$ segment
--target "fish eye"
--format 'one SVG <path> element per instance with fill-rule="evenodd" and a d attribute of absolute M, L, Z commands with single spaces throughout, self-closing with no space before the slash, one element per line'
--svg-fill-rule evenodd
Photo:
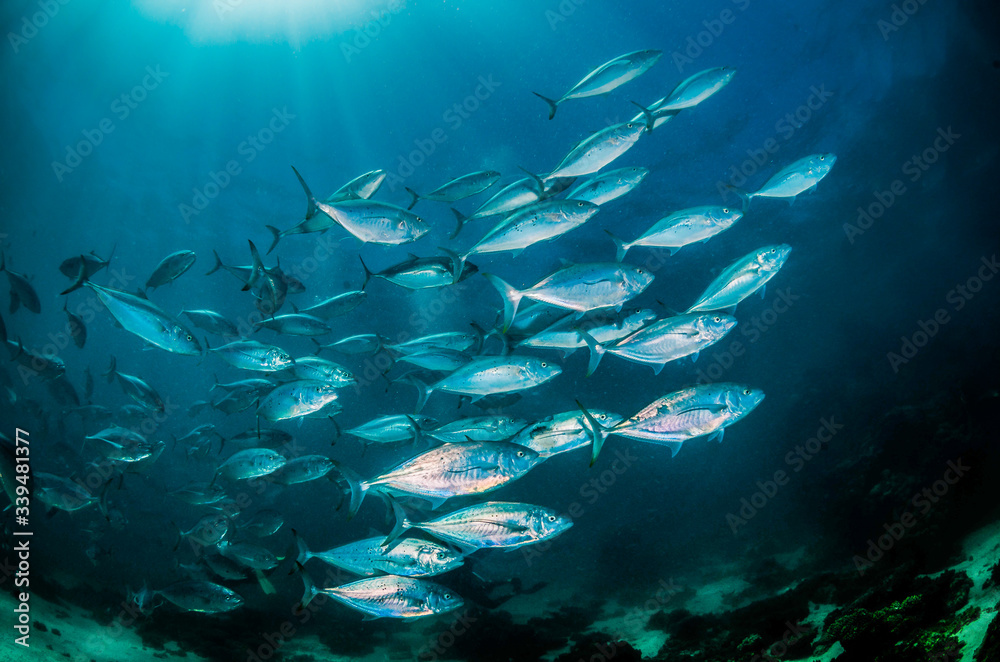
<path fill-rule="evenodd" d="M 548 518 L 549 521 L 552 522 L 556 521 L 556 517 L 552 515 L 551 514 Z"/>
<path fill-rule="evenodd" d="M 714 316 L 714 321 L 718 323 L 719 322 L 721 322 L 721 317 L 717 316 L 715 318 Z"/>
<path fill-rule="evenodd" d="M 541 367 L 547 367 L 547 363 L 545 362 L 541 362 Z"/>
<path fill-rule="evenodd" d="M 445 593 L 443 596 L 443 598 L 447 600 L 452 598 L 450 597 L 452 597 L 450 593 Z"/>
<path fill-rule="evenodd" d="M 193 340 L 193 336 L 189 334 L 187 335 L 186 336 L 186 340 L 191 341 Z"/>
<path fill-rule="evenodd" d="M 746 395 L 750 395 L 751 391 L 749 388 L 743 390 L 743 394 Z"/>
<path fill-rule="evenodd" d="M 727 214 L 729 213 L 729 209 L 727 208 L 723 208 L 722 212 Z"/>
<path fill-rule="evenodd" d="M 519 451 L 515 454 L 519 457 L 524 457 L 525 455 L 523 451 Z"/>
<path fill-rule="evenodd" d="M 825 155 L 821 155 L 818 159 L 822 161 L 825 160 Z"/>
<path fill-rule="evenodd" d="M 628 128 L 632 128 L 633 126 L 633 124 L 631 123 L 627 123 L 626 126 Z"/>
<path fill-rule="evenodd" d="M 772 253 L 776 253 L 776 249 L 772 248 L 770 252 Z"/>

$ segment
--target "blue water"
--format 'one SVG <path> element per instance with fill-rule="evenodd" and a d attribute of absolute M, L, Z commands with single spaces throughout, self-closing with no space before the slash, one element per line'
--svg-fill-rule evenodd
<path fill-rule="evenodd" d="M 214 383 L 250 377 L 212 356 L 188 357 L 151 349 L 119 327 L 86 289 L 68 296 L 72 310 L 84 306 L 89 339 L 83 350 L 66 343 L 60 262 L 90 250 L 113 261 L 95 280 L 136 291 L 162 256 L 185 248 L 198 254 L 194 269 L 149 295 L 165 312 L 209 308 L 237 321 L 254 314 L 253 299 L 224 271 L 206 275 L 216 250 L 226 264 L 249 265 L 248 239 L 264 250 L 272 243 L 266 224 L 286 229 L 303 219 L 305 199 L 290 165 L 323 197 L 360 173 L 383 167 L 390 175 L 375 199 L 406 206 L 405 186 L 424 192 L 471 170 L 497 169 L 505 184 L 529 172 L 548 173 L 576 141 L 609 124 L 626 121 L 689 75 L 719 65 L 739 70 L 724 90 L 645 137 L 611 167 L 644 165 L 651 173 L 634 192 L 605 206 L 585 227 L 519 255 L 475 256 L 477 267 L 525 288 L 569 261 L 611 261 L 615 250 L 605 231 L 632 238 L 669 211 L 696 205 L 740 203 L 723 185 L 757 189 L 778 169 L 809 153 L 834 152 L 838 164 L 816 189 L 793 202 L 756 198 L 743 221 L 717 237 L 668 257 L 637 247 L 628 260 L 655 269 L 656 281 L 635 303 L 666 314 L 687 308 L 724 266 L 758 246 L 788 242 L 795 251 L 764 293 L 739 304 L 737 329 L 723 342 L 656 375 L 647 367 L 606 357 L 596 375 L 585 379 L 585 350 L 566 359 L 559 379 L 530 392 L 508 412 L 530 420 L 585 404 L 630 415 L 658 396 L 700 381 L 733 381 L 765 390 L 766 401 L 718 444 L 696 438 L 673 459 L 664 447 L 613 437 L 592 469 L 583 450 L 557 457 L 494 496 L 579 513 L 573 528 L 538 557 L 484 553 L 475 569 L 492 580 L 572 586 L 521 610 L 543 615 L 568 596 L 642 601 L 660 580 L 805 546 L 821 567 L 846 564 L 886 515 L 880 511 L 869 530 L 848 531 L 849 512 L 828 509 L 837 465 L 859 454 L 884 412 L 952 389 L 974 396 L 996 385 L 997 284 L 988 265 L 995 254 L 998 64 L 995 10 L 980 2 L 961 8 L 942 2 L 883 3 L 631 2 L 380 3 L 357 0 L 334 7 L 256 2 L 110 4 L 5 2 L 0 214 L 7 267 L 28 275 L 41 300 L 41 314 L 2 311 L 9 335 L 37 351 L 56 351 L 81 394 L 86 367 L 98 378 L 92 403 L 114 408 L 129 403 L 119 387 L 98 377 L 114 354 L 120 370 L 145 378 L 167 401 L 168 415 L 145 432 L 164 441 L 210 421 L 228 436 L 256 425 L 253 412 L 186 414 Z M 124 599 L 126 586 L 162 587 L 181 577 L 171 521 L 190 526 L 203 512 L 164 495 L 190 479 L 209 480 L 219 457 L 191 461 L 169 445 L 163 457 L 144 476 L 129 476 L 108 497 L 129 523 L 99 538 L 112 557 L 87 560 L 84 527 L 106 525 L 95 509 L 32 519 L 40 549 L 32 562 L 86 578 L 101 588 L 93 608 Z M 341 230 L 285 237 L 265 260 L 302 280 L 306 290 L 287 299 L 300 308 L 362 285 L 359 253 L 374 270 L 447 246 L 466 249 L 490 226 L 481 220 L 450 241 L 454 220 L 446 204 L 423 200 L 416 208 L 433 230 L 411 246 L 362 245 Z M 398 337 L 494 325 L 502 300 L 484 278 L 475 276 L 451 288 L 413 292 L 374 279 L 363 306 L 334 322 L 323 343 L 362 332 Z M 95 455 L 79 441 L 98 428 L 67 415 L 38 380 L 23 381 L 10 363 L 3 433 L 22 426 L 35 434 L 34 470 L 79 478 Z M 287 528 L 265 543 L 281 556 L 295 527 L 318 549 L 387 530 L 381 506 L 370 505 L 346 522 L 334 483 L 322 481 L 252 496 L 253 505 L 284 511 Z M 382 414 L 411 412 L 416 392 L 381 379 L 378 359 L 329 356 L 355 370 L 363 387 L 343 391 L 339 428 L 352 427 Z M 327 420 L 279 422 L 302 445 L 370 476 L 422 448 L 363 448 Z M 665 51 L 652 70 L 605 96 L 564 102 L 552 122 L 534 92 L 556 97 L 596 66 L 620 54 L 648 47 Z M 238 586 L 261 629 L 284 617 L 302 588 L 282 567 L 273 577 L 278 596 L 264 596 L 254 581 Z M 781 469 L 791 480 L 735 534 L 726 518 Z M 802 465 L 786 457 L 832 419 L 845 428 Z M 425 411 L 442 422 L 480 410 L 438 393 Z M 314 352 L 312 341 L 261 332 L 253 337 L 300 356 Z M 373 636 L 355 613 L 331 604 L 320 617 Z M 911 358 L 903 345 L 914 341 L 940 308 L 948 318 Z M 491 193 L 453 205 L 469 214 Z"/>

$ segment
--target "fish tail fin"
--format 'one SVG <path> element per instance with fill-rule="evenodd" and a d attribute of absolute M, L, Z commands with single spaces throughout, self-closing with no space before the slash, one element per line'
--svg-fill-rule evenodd
<path fill-rule="evenodd" d="M 616 246 L 616 261 L 621 262 L 623 261 L 627 252 L 631 247 L 629 243 L 613 234 L 609 231 L 605 230 Z"/>
<path fill-rule="evenodd" d="M 741 188 L 731 185 L 726 185 L 725 188 L 729 191 L 734 193 L 740 197 L 742 204 L 742 212 L 745 214 L 748 210 L 753 194 Z"/>
<path fill-rule="evenodd" d="M 553 119 L 556 113 L 559 102 L 546 97 L 542 95 L 532 91 L 533 94 L 541 99 L 547 103 L 549 107 L 549 120 Z"/>
<path fill-rule="evenodd" d="M 652 111 L 648 108 L 632 100 L 631 103 L 639 108 L 642 112 L 645 119 L 646 133 L 650 133 L 653 131 L 655 124 L 655 119 Z"/>
<path fill-rule="evenodd" d="M 215 260 L 214 266 L 204 275 L 209 275 L 215 272 L 219 269 L 225 266 L 222 261 L 217 251 L 213 248 L 213 253 Z"/>
<path fill-rule="evenodd" d="M 300 603 L 300 608 L 305 608 L 320 592 L 317 588 L 311 577 L 302 564 L 296 562 L 296 566 L 301 576 L 304 586 L 304 593 Z"/>
<path fill-rule="evenodd" d="M 403 186 L 412 199 L 407 207 L 407 211 L 408 210 L 412 209 L 422 196 L 417 193 L 408 187 Z"/>
<path fill-rule="evenodd" d="M 349 518 L 353 518 L 363 501 L 368 489 L 368 485 L 362 480 L 358 474 L 351 469 L 339 463 L 334 462 L 334 466 L 349 488 L 350 492 Z"/>
<path fill-rule="evenodd" d="M 108 383 L 112 383 L 114 379 L 117 374 L 116 365 L 116 360 L 115 356 L 111 355 L 110 360 L 110 364 L 108 370 L 101 375 L 106 378 Z"/>
<path fill-rule="evenodd" d="M 392 529 L 385 539 L 382 544 L 383 547 L 388 547 L 402 535 L 405 530 L 413 526 L 406 517 L 406 513 L 396 499 L 387 494 L 383 496 L 389 504 L 393 512 L 395 523 Z"/>
<path fill-rule="evenodd" d="M 83 286 L 86 281 L 87 283 L 86 265 L 81 254 L 80 267 L 77 276 L 72 284 L 66 289 L 59 294 L 65 295 L 78 289 Z M 2 256 L 1 252 L 0 256 Z"/>
<path fill-rule="evenodd" d="M 318 209 L 315 198 L 309 188 L 305 181 L 298 171 L 292 166 L 293 171 L 298 179 L 302 187 L 307 198 L 307 211 L 305 217 L 306 220 L 310 219 L 318 213 Z"/>
<path fill-rule="evenodd" d="M 259 273 L 264 271 L 262 260 L 258 250 L 252 240 L 248 240 L 249 248 L 251 253 L 252 263 L 250 276 L 241 291 L 248 291 L 256 281 Z"/>
<path fill-rule="evenodd" d="M 482 350 L 483 345 L 489 334 L 476 322 L 472 321 L 470 324 L 476 334 L 477 338 L 474 353 L 479 354 Z"/>
<path fill-rule="evenodd" d="M 267 254 L 270 254 L 276 247 L 282 237 L 282 231 L 274 226 L 268 225 L 264 226 L 272 233 L 273 237 L 272 243 L 267 251 Z"/>
<path fill-rule="evenodd" d="M 544 195 L 546 187 L 544 179 L 532 172 L 521 166 L 517 167 L 530 177 L 533 181 L 540 195 Z"/>
<path fill-rule="evenodd" d="M 577 399 L 576 403 L 580 409 L 584 416 L 585 424 L 591 434 L 592 440 L 592 456 L 590 466 L 594 465 L 605 440 L 607 436 L 606 430 L 597 422 L 586 408 Z"/>
<path fill-rule="evenodd" d="M 483 274 L 502 296 L 504 304 L 504 323 L 502 332 L 506 333 L 512 322 L 523 294 L 518 290 L 493 274 L 485 273 Z"/>
<path fill-rule="evenodd" d="M 452 260 L 453 266 L 453 279 L 452 284 L 458 283 L 464 270 L 467 255 L 461 255 L 456 252 L 444 247 L 437 247 L 443 252 Z"/>
<path fill-rule="evenodd" d="M 360 290 L 364 291 L 371 278 L 374 276 L 374 273 L 369 269 L 361 256 L 359 254 L 359 260 L 361 263 L 365 273 L 364 280 L 362 284 Z"/>
<path fill-rule="evenodd" d="M 448 237 L 452 239 L 456 238 L 463 228 L 468 221 L 469 217 L 463 214 L 453 207 L 451 207 L 451 210 L 456 219 L 457 225 L 455 231 Z"/>
<path fill-rule="evenodd" d="M 412 375 L 407 375 L 400 378 L 400 381 L 411 384 L 416 388 L 418 393 L 417 398 L 417 403 L 415 407 L 415 413 L 419 413 L 425 405 L 430 394 L 433 388 L 428 386 L 426 383 Z"/>
<path fill-rule="evenodd" d="M 413 440 L 414 444 L 418 444 L 421 438 L 422 431 L 415 419 L 408 415 L 405 416 L 408 422 L 413 436 Z"/>
<path fill-rule="evenodd" d="M 591 376 L 598 366 L 607 349 L 600 343 L 588 332 L 582 328 L 578 328 L 577 332 L 587 345 L 590 351 L 590 356 L 586 376 Z"/>
<path fill-rule="evenodd" d="M 312 553 L 308 548 L 306 543 L 303 539 L 293 527 L 292 531 L 295 541 L 298 553 L 296 560 L 296 565 L 303 566 L 312 557 Z"/>

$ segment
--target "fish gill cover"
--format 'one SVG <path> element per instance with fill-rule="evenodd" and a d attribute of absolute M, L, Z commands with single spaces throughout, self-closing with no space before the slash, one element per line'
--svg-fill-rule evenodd
<path fill-rule="evenodd" d="M 997 356 L 996 107 L 1000 70 L 995 7 L 927 2 L 776 3 L 416 2 L 412 0 L 148 2 L 110 5 L 84 0 L 19 1 L 4 5 L 1 265 L 4 294 L 0 477 L 12 507 L 3 512 L 4 659 L 144 660 L 171 654 L 211 660 L 397 659 L 998 660 Z"/>

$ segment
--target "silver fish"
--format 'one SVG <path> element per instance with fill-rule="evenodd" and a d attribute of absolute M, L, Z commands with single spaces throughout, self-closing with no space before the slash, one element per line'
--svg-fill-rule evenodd
<path fill-rule="evenodd" d="M 661 112 L 678 111 L 696 106 L 716 93 L 729 83 L 736 73 L 736 68 L 724 66 L 697 72 L 680 83 L 664 98 L 653 103 L 648 109 L 654 112 Z"/>
<path fill-rule="evenodd" d="M 161 590 L 153 591 L 153 595 L 158 595 L 185 611 L 189 611 L 205 613 L 221 613 L 233 610 L 243 606 L 243 598 L 235 592 L 221 585 L 205 581 L 188 581 L 177 583 Z"/>
<path fill-rule="evenodd" d="M 323 552 L 311 552 L 302 537 L 297 537 L 298 563 L 303 566 L 311 558 L 317 558 L 328 564 L 359 575 L 372 576 L 383 573 L 407 577 L 424 577 L 438 575 L 460 567 L 463 563 L 463 556 L 435 542 L 413 538 L 404 539 L 392 546 L 383 545 L 384 537 L 378 536 L 342 545 Z"/>
<path fill-rule="evenodd" d="M 473 196 L 486 190 L 493 186 L 501 177 L 500 173 L 493 171 L 478 171 L 461 176 L 446 183 L 426 194 L 420 195 L 408 187 L 404 187 L 411 196 L 412 200 L 407 209 L 411 209 L 421 199 L 446 202 L 453 202 Z"/>
<path fill-rule="evenodd" d="M 19 372 L 22 377 L 37 376 L 45 380 L 54 380 L 63 376 L 66 371 L 65 363 L 56 355 L 46 357 L 24 347 L 19 340 L 17 342 L 7 339 L 6 344 L 12 360 L 20 365 Z"/>
<path fill-rule="evenodd" d="M 625 195 L 639 185 L 649 173 L 648 168 L 638 167 L 628 167 L 605 172 L 592 177 L 577 186 L 566 194 L 566 199 L 581 200 L 590 202 L 597 205 L 603 205 Z"/>
<path fill-rule="evenodd" d="M 208 483 L 190 483 L 169 493 L 169 494 L 183 501 L 192 505 L 209 505 L 223 500 L 226 496 L 224 488 L 218 485 L 212 485 Z"/>
<path fill-rule="evenodd" d="M 513 437 L 510 441 L 532 449 L 543 458 L 575 450 L 591 443 L 592 435 L 582 412 L 576 410 L 553 415 L 526 427 Z M 591 410 L 590 414 L 602 427 L 611 427 L 624 419 L 621 415 L 603 410 Z"/>
<path fill-rule="evenodd" d="M 236 341 L 216 348 L 208 347 L 206 348 L 231 365 L 238 368 L 263 372 L 273 372 L 285 369 L 292 365 L 294 361 L 286 351 L 276 346 L 268 345 L 255 341 Z"/>
<path fill-rule="evenodd" d="M 470 332 L 443 332 L 419 337 L 406 341 L 395 343 L 385 343 L 383 347 L 396 354 L 404 354 L 408 355 L 424 353 L 436 350 L 451 350 L 463 352 L 468 351 L 477 352 L 481 346 L 483 339 L 481 330 L 473 324 L 475 330 Z"/>
<path fill-rule="evenodd" d="M 560 366 L 534 357 L 513 355 L 479 357 L 474 359 L 434 384 L 426 385 L 412 376 L 405 378 L 418 389 L 418 400 L 416 411 L 420 411 L 431 393 L 440 391 L 470 396 L 473 402 L 490 395 L 515 392 L 536 387 L 558 376 L 562 371 Z"/>
<path fill-rule="evenodd" d="M 685 388 L 658 399 L 633 416 L 605 429 L 584 410 L 592 435 L 595 459 L 606 436 L 615 434 L 667 446 L 674 456 L 686 440 L 700 436 L 711 435 L 721 442 L 724 428 L 742 419 L 760 404 L 764 397 L 763 391 L 736 384 L 718 383 Z"/>
<path fill-rule="evenodd" d="M 344 202 L 351 200 L 367 200 L 377 192 L 387 175 L 385 170 L 376 170 L 361 175 L 344 185 L 333 194 L 323 201 L 328 204 Z M 273 241 L 267 252 L 271 253 L 283 237 L 289 235 L 316 232 L 324 232 L 333 225 L 332 219 L 320 213 L 319 209 L 311 198 L 311 194 L 306 187 L 306 195 L 310 198 L 305 219 L 293 227 L 283 230 L 270 225 L 264 226 L 273 234 Z M 300 176 L 299 180 L 305 188 L 304 182 Z"/>
<path fill-rule="evenodd" d="M 283 485 L 289 485 L 312 481 L 326 476 L 334 467 L 334 463 L 327 457 L 320 455 L 306 455 L 290 459 L 281 467 L 267 476 L 267 481 Z"/>
<path fill-rule="evenodd" d="M 278 561 L 274 554 L 264 547 L 245 542 L 233 543 L 227 540 L 222 540 L 216 546 L 217 551 L 225 557 L 253 570 L 270 570 L 278 566 Z"/>
<path fill-rule="evenodd" d="M 300 310 L 299 312 L 322 318 L 327 319 L 344 315 L 361 305 L 367 299 L 367 293 L 362 290 L 357 291 L 350 291 L 330 298 L 307 308 Z"/>
<path fill-rule="evenodd" d="M 545 177 L 546 180 L 563 177 L 575 177 L 594 173 L 621 156 L 632 147 L 647 128 L 644 124 L 633 122 L 626 122 L 607 127 L 594 133 L 583 140 L 572 149 L 554 170 Z"/>
<path fill-rule="evenodd" d="M 628 250 L 636 246 L 669 248 L 671 256 L 684 246 L 698 242 L 703 242 L 731 227 L 744 216 L 741 211 L 719 206 L 701 206 L 678 211 L 660 219 L 634 241 L 628 242 L 610 233 L 617 249 L 616 259 L 622 262 Z"/>
<path fill-rule="evenodd" d="M 465 352 L 450 349 L 436 348 L 397 357 L 397 361 L 409 363 L 426 370 L 442 372 L 452 372 L 472 360 L 472 355 Z"/>
<path fill-rule="evenodd" d="M 114 253 L 114 248 L 111 254 L 107 260 L 101 258 L 92 252 L 87 255 L 81 255 L 68 258 L 60 264 L 59 269 L 62 274 L 69 278 L 76 279 L 82 269 L 86 278 L 90 277 L 101 270 L 107 268 Z"/>
<path fill-rule="evenodd" d="M 32 495 L 48 507 L 71 512 L 102 502 L 101 496 L 95 496 L 81 485 L 71 480 L 52 474 L 41 472 L 33 472 L 34 486 L 32 490 Z"/>
<path fill-rule="evenodd" d="M 502 295 L 504 303 L 504 333 L 509 328 L 522 298 L 527 298 L 579 312 L 611 307 L 619 308 L 626 302 L 644 291 L 654 279 L 653 274 L 644 268 L 618 263 L 570 264 L 526 289 L 518 290 L 493 274 L 483 274 Z"/>
<path fill-rule="evenodd" d="M 426 234 L 430 229 L 426 222 L 420 217 L 395 205 L 367 200 L 351 200 L 329 204 L 316 201 L 302 177 L 296 170 L 296 175 L 301 183 L 309 201 L 309 210 L 317 209 L 330 219 L 331 224 L 337 224 L 364 243 L 373 243 L 385 245 L 398 245 L 412 242 Z M 307 212 L 307 217 L 313 215 Z"/>
<path fill-rule="evenodd" d="M 801 193 L 814 189 L 822 179 L 829 174 L 837 159 L 836 155 L 829 153 L 811 155 L 798 160 L 787 166 L 771 177 L 760 189 L 753 193 L 749 193 L 738 189 L 732 189 L 743 198 L 745 208 L 749 206 L 751 200 L 756 197 L 785 198 L 794 198 Z"/>
<path fill-rule="evenodd" d="M 453 238 L 458 235 L 467 222 L 494 215 L 510 213 L 535 202 L 541 199 L 545 190 L 539 187 L 537 178 L 533 176 L 518 180 L 505 187 L 480 206 L 473 214 L 466 216 L 452 207 L 452 211 L 457 221 L 457 228 L 451 236 Z"/>
<path fill-rule="evenodd" d="M 286 459 L 274 450 L 263 448 L 250 448 L 235 453 L 222 463 L 215 472 L 215 479 L 220 477 L 230 480 L 248 479 L 266 475 L 278 469 L 286 463 Z"/>
<path fill-rule="evenodd" d="M 306 588 L 301 603 L 303 608 L 317 595 L 323 593 L 351 608 L 366 614 L 369 619 L 385 617 L 407 619 L 435 615 L 455 610 L 463 606 L 463 599 L 447 588 L 423 579 L 390 575 L 368 578 L 338 587 L 318 589 L 312 582 L 307 573 L 301 572 Z"/>
<path fill-rule="evenodd" d="M 386 415 L 372 420 L 362 425 L 343 431 L 346 433 L 369 442 L 380 443 L 392 443 L 410 441 L 415 443 L 419 441 L 422 433 L 423 426 L 433 425 L 434 421 L 427 417 L 403 415 Z"/>
<path fill-rule="evenodd" d="M 238 530 L 242 533 L 247 533 L 256 537 L 268 537 L 275 534 L 284 524 L 284 516 L 280 513 L 273 510 L 264 509 L 256 512 L 250 520 L 244 523 L 237 523 Z"/>
<path fill-rule="evenodd" d="M 360 335 L 351 336 L 329 344 L 323 345 L 318 345 L 318 349 L 330 349 L 337 352 L 350 355 L 372 353 L 378 351 L 381 347 L 382 340 L 377 334 L 358 334 Z"/>
<path fill-rule="evenodd" d="M 461 281 L 476 273 L 478 269 L 474 264 L 467 262 L 451 251 L 445 250 L 446 256 L 418 257 L 411 254 L 410 259 L 377 272 L 370 271 L 362 258 L 361 262 L 366 276 L 361 288 L 366 287 L 371 278 L 380 278 L 405 288 L 413 290 L 448 286 Z"/>
<path fill-rule="evenodd" d="M 270 421 L 277 421 L 304 416 L 319 411 L 338 398 L 337 388 L 328 382 L 306 379 L 302 379 L 283 384 L 277 387 L 262 399 L 257 409 L 257 415 Z"/>
<path fill-rule="evenodd" d="M 362 480 L 343 467 L 339 469 L 351 491 L 350 514 L 356 513 L 369 489 L 394 495 L 416 496 L 437 505 L 454 496 L 488 493 L 520 477 L 542 460 L 537 453 L 520 445 L 499 441 L 495 442 L 471 442 L 443 445 L 424 452 L 369 480 Z"/>
<path fill-rule="evenodd" d="M 255 330 L 264 328 L 269 329 L 281 334 L 300 336 L 313 336 L 324 335 L 331 332 L 331 328 L 321 319 L 305 313 L 291 313 L 260 320 L 254 324 Z"/>
<path fill-rule="evenodd" d="M 143 380 L 137 377 L 116 371 L 116 359 L 112 355 L 110 367 L 104 374 L 109 384 L 116 379 L 126 395 L 138 404 L 154 412 L 163 413 L 165 405 L 161 397 L 156 390 Z"/>
<path fill-rule="evenodd" d="M 225 539 L 233 531 L 233 525 L 229 517 L 221 512 L 206 515 L 199 519 L 189 531 L 183 531 L 178 528 L 178 539 L 174 547 L 175 551 L 179 546 L 181 541 L 187 539 L 194 546 L 197 552 L 204 547 L 212 547 Z"/>
<path fill-rule="evenodd" d="M 66 330 L 67 334 L 71 336 L 76 346 L 82 349 L 85 345 L 87 337 L 87 332 L 85 324 L 82 318 L 69 311 L 66 302 L 64 302 L 64 311 L 67 316 L 67 325 Z M 2 340 L 6 340 L 5 333 Z M 0 326 L 2 326 L 2 321 L 0 321 Z"/>
<path fill-rule="evenodd" d="M 138 336 L 153 345 L 170 352 L 186 355 L 199 355 L 203 352 L 192 332 L 147 300 L 131 294 L 107 288 L 86 281 L 82 284 L 93 289 L 111 314 L 125 330 Z"/>
<path fill-rule="evenodd" d="M 350 370 L 334 362 L 315 356 L 306 356 L 296 359 L 292 366 L 280 372 L 276 376 L 283 379 L 285 378 L 314 380 L 326 382 L 337 388 L 342 388 L 356 383 L 356 379 Z"/>
<path fill-rule="evenodd" d="M 584 336 L 592 352 L 587 374 L 592 374 L 606 352 L 634 362 L 651 365 L 655 374 L 659 374 L 666 363 L 688 356 L 693 356 L 695 361 L 699 352 L 722 339 L 738 323 L 734 317 L 719 313 L 677 315 L 654 323 L 626 337 L 607 343 L 600 341 L 593 337 Z"/>
<path fill-rule="evenodd" d="M 694 304 L 685 312 L 709 311 L 735 307 L 740 302 L 765 285 L 782 267 L 792 250 L 790 246 L 783 244 L 763 247 L 735 261 L 718 275 Z"/>
<path fill-rule="evenodd" d="M 554 538 L 572 526 L 572 520 L 548 508 L 528 504 L 505 502 L 487 502 L 466 507 L 432 520 L 417 523 L 411 522 L 404 516 L 398 505 L 394 503 L 397 517 L 396 526 L 386 539 L 388 544 L 406 529 L 419 529 L 443 540 L 454 543 L 464 550 L 472 551 L 485 548 L 503 548 L 512 549 Z"/>
<path fill-rule="evenodd" d="M 27 277 L 21 274 L 14 272 L 7 268 L 4 254 L 0 251 L 0 271 L 6 271 L 10 287 L 10 304 L 9 311 L 12 315 L 22 304 L 28 310 L 34 313 L 40 313 L 40 300 L 34 288 L 30 283 Z"/>
<path fill-rule="evenodd" d="M 528 425 L 528 421 L 508 416 L 496 415 L 487 415 L 460 419 L 425 432 L 426 435 L 444 442 L 489 441 L 501 441 L 509 439 Z"/>
<path fill-rule="evenodd" d="M 662 55 L 661 50 L 644 50 L 630 53 L 617 57 L 601 65 L 592 71 L 557 100 L 552 100 L 537 93 L 533 93 L 550 105 L 549 120 L 553 119 L 560 103 L 570 99 L 577 99 L 606 94 L 641 75 L 656 63 Z"/>
<path fill-rule="evenodd" d="M 580 347 L 587 346 L 582 333 L 589 333 L 598 343 L 607 344 L 626 337 L 634 333 L 656 318 L 656 313 L 648 309 L 639 309 L 609 317 L 599 315 L 595 318 L 588 318 L 577 320 L 570 317 L 564 317 L 540 332 L 517 343 L 517 347 L 530 347 L 542 349 L 559 349 L 567 356 Z"/>
<path fill-rule="evenodd" d="M 512 214 L 498 224 L 478 242 L 461 256 L 464 261 L 470 255 L 511 251 L 516 257 L 527 247 L 540 242 L 554 239 L 582 225 L 596 214 L 601 208 L 597 205 L 589 202 L 576 200 L 546 200 L 522 209 Z"/>
<path fill-rule="evenodd" d="M 175 280 L 182 275 L 192 267 L 196 260 L 196 255 L 193 251 L 187 250 L 182 250 L 171 254 L 162 259 L 154 269 L 146 283 L 146 288 L 156 288 L 162 286 Z"/>
<path fill-rule="evenodd" d="M 324 201 L 329 203 L 353 199 L 369 199 L 378 191 L 387 176 L 387 172 L 382 169 L 377 169 L 358 176 L 342 186 Z"/>
<path fill-rule="evenodd" d="M 196 327 L 209 332 L 226 337 L 240 336 L 237 326 L 220 314 L 210 310 L 187 310 L 180 314 L 187 316 Z"/>

